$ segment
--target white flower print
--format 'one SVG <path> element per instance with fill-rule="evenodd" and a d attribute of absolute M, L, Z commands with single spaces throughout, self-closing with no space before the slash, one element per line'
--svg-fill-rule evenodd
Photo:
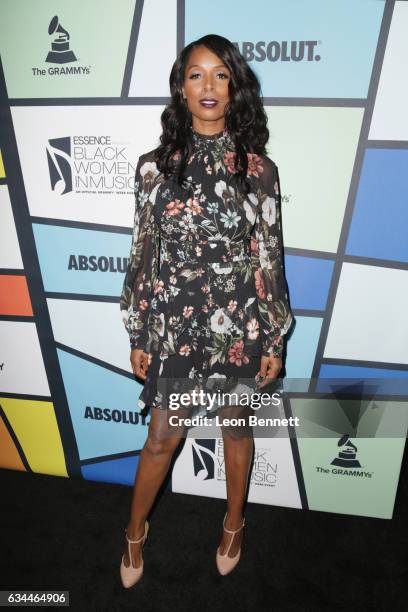
<path fill-rule="evenodd" d="M 212 202 L 207 205 L 207 210 L 209 213 L 210 214 L 216 214 L 218 211 L 218 203 L 216 202 Z"/>
<path fill-rule="evenodd" d="M 232 324 L 232 320 L 227 316 L 222 308 L 217 308 L 211 318 L 211 330 L 217 333 L 223 333 L 221 334 L 229 333 L 228 331 Z"/>
<path fill-rule="evenodd" d="M 215 188 L 214 189 L 216 194 L 221 198 L 225 200 L 234 200 L 235 198 L 235 191 L 231 186 L 227 186 L 226 182 L 222 180 L 220 180 L 215 184 Z"/>
<path fill-rule="evenodd" d="M 242 217 L 238 215 L 236 211 L 227 210 L 227 213 L 220 213 L 221 222 L 223 223 L 225 228 L 239 227 L 238 226 L 238 222 L 241 218 Z"/>
<path fill-rule="evenodd" d="M 253 203 L 253 207 L 246 199 L 243 204 L 246 215 L 246 218 L 251 225 L 255 224 L 256 214 L 257 199 L 255 195 L 256 194 L 251 193 L 247 196 L 251 203 Z"/>
<path fill-rule="evenodd" d="M 272 226 L 276 221 L 276 203 L 275 198 L 271 197 L 266 197 L 262 204 L 262 217 L 268 224 L 268 226 Z"/>

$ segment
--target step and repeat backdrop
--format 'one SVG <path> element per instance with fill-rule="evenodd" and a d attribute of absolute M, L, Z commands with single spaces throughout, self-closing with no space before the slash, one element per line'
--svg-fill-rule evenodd
<path fill-rule="evenodd" d="M 178 52 L 191 41 L 207 33 L 219 33 L 234 42 L 260 78 L 270 131 L 268 154 L 277 164 L 280 175 L 286 275 L 295 324 L 287 343 L 283 416 L 299 416 L 301 425 L 292 436 L 281 429 L 269 437 L 257 437 L 249 494 L 250 502 L 392 519 L 407 430 L 408 367 L 408 254 L 407 237 L 408 137 L 406 64 L 408 57 L 408 2 L 381 0 L 260 0 L 251 6 L 244 0 L 86 0 L 3 0 L 0 9 L 1 94 L 0 159 L 0 466 L 4 468 L 132 485 L 151 417 L 141 417 L 137 400 L 142 388 L 131 371 L 128 338 L 120 316 L 119 297 L 130 250 L 134 211 L 134 173 L 139 155 L 159 145 L 160 115 L 169 99 L 169 73 Z M 226 498 L 223 438 L 205 439 L 192 429 L 175 463 L 170 484 L 174 492 Z"/>

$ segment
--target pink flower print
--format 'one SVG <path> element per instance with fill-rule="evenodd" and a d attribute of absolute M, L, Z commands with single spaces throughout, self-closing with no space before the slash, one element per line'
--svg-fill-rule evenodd
<path fill-rule="evenodd" d="M 200 246 L 196 246 L 195 249 L 196 254 L 199 258 L 202 254 L 202 250 Z"/>
<path fill-rule="evenodd" d="M 251 234 L 250 243 L 250 251 L 256 255 L 259 256 L 259 245 L 257 239 L 252 235 Z"/>
<path fill-rule="evenodd" d="M 139 310 L 143 310 L 143 311 L 147 309 L 149 305 L 148 301 L 144 299 L 143 299 L 139 301 Z"/>
<path fill-rule="evenodd" d="M 174 161 L 178 161 L 181 157 L 181 153 L 180 150 L 177 150 L 171 157 L 171 159 L 176 160 Z"/>
<path fill-rule="evenodd" d="M 255 273 L 255 286 L 257 293 L 257 294 L 261 300 L 265 299 L 266 295 L 263 278 L 261 272 L 261 268 L 258 268 Z"/>
<path fill-rule="evenodd" d="M 167 213 L 168 215 L 173 216 L 179 215 L 182 209 L 184 208 L 185 204 L 178 199 L 176 198 L 175 200 L 170 202 L 166 205 Z"/>
<path fill-rule="evenodd" d="M 202 208 L 199 204 L 197 200 L 190 197 L 187 201 L 187 207 L 191 210 L 192 214 L 197 214 L 201 213 L 203 209 Z"/>
<path fill-rule="evenodd" d="M 258 337 L 259 333 L 259 324 L 258 320 L 254 317 L 247 322 L 246 327 L 248 331 L 248 338 L 252 340 L 254 340 Z"/>
<path fill-rule="evenodd" d="M 232 173 L 236 173 L 235 164 L 236 153 L 231 151 L 228 151 L 224 153 L 224 159 L 223 157 L 224 164 L 229 172 Z"/>
<path fill-rule="evenodd" d="M 159 279 L 158 279 L 155 284 L 154 289 L 154 295 L 163 291 L 164 285 L 164 284 L 163 280 Z"/>
<path fill-rule="evenodd" d="M 184 344 L 184 345 L 180 347 L 179 352 L 180 355 L 183 356 L 187 356 L 190 354 L 191 350 L 190 346 L 188 344 Z"/>
<path fill-rule="evenodd" d="M 208 283 L 207 283 L 203 285 L 202 284 L 201 290 L 202 290 L 204 294 L 208 294 L 210 290 L 210 287 Z"/>
<path fill-rule="evenodd" d="M 239 367 L 245 364 L 249 363 L 249 358 L 244 352 L 244 344 L 243 340 L 239 340 L 233 344 L 233 345 L 229 350 L 229 359 L 230 363 L 233 363 Z"/>
<path fill-rule="evenodd" d="M 247 155 L 248 159 L 248 167 L 247 174 L 249 175 L 253 175 L 257 177 L 259 177 L 259 173 L 262 173 L 263 171 L 262 159 L 259 155 L 255 154 L 248 153 Z"/>
<path fill-rule="evenodd" d="M 183 316 L 186 318 L 190 318 L 194 311 L 194 307 L 192 306 L 185 306 L 183 310 Z"/>

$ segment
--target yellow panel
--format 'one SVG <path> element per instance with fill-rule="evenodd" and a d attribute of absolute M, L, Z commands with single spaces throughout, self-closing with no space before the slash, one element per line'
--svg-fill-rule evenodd
<path fill-rule="evenodd" d="M 30 468 L 35 472 L 68 477 L 62 444 L 52 402 L 6 398 L 0 398 L 1 405 L 22 448 Z"/>
<path fill-rule="evenodd" d="M 0 151 L 0 178 L 5 178 L 5 172 L 2 155 L 1 150 Z"/>

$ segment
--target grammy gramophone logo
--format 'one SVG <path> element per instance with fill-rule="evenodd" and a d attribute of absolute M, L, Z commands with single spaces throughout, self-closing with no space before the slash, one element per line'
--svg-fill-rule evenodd
<path fill-rule="evenodd" d="M 348 468 L 351 467 L 361 467 L 360 463 L 356 457 L 357 453 L 357 447 L 351 442 L 348 434 L 344 434 L 338 441 L 338 445 L 341 449 L 339 452 L 337 457 L 331 461 L 331 465 L 334 465 Z"/>
<path fill-rule="evenodd" d="M 48 29 L 48 34 L 53 37 L 51 43 L 51 50 L 49 51 L 45 61 L 51 63 L 64 64 L 78 60 L 72 50 L 70 50 L 70 36 L 67 30 L 64 29 L 60 24 L 58 16 L 54 16 L 51 20 Z"/>

